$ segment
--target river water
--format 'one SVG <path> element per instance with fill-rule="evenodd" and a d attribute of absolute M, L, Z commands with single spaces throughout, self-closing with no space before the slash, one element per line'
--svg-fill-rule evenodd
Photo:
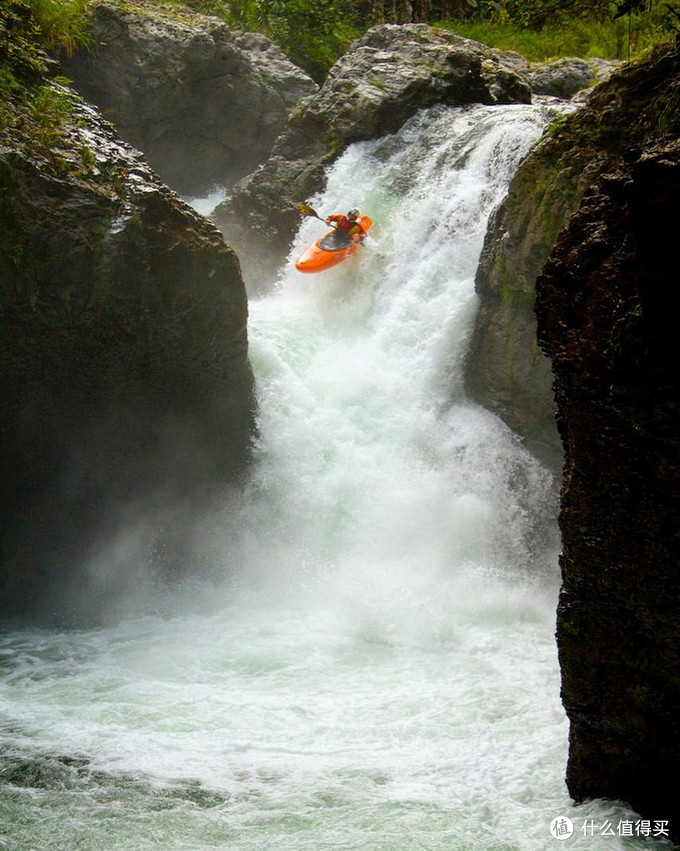
<path fill-rule="evenodd" d="M 550 475 L 500 422 L 465 398 L 462 369 L 477 305 L 473 280 L 489 214 L 502 198 L 516 165 L 552 118 L 547 106 L 435 108 L 414 118 L 397 136 L 353 146 L 332 169 L 325 195 L 308 200 L 324 215 L 356 205 L 375 220 L 369 238 L 350 261 L 326 273 L 303 277 L 291 262 L 325 227 L 317 220 L 304 220 L 288 262 L 268 295 L 251 301 L 250 342 L 260 408 L 255 470 L 241 506 L 205 519 L 204 540 L 220 573 L 146 601 L 106 628 L 77 631 L 6 629 L 0 634 L 0 849 L 37 849 L 224 849 L 413 851 L 662 848 L 663 838 L 629 836 L 647 827 L 620 803 L 596 801 L 574 809 L 564 785 L 568 727 L 560 701 L 554 630 L 558 577 L 555 489 Z M 564 840 L 564 817 L 572 818 L 574 834 Z"/>

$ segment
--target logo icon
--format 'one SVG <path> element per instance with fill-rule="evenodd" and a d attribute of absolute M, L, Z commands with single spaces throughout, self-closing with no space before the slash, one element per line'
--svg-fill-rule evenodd
<path fill-rule="evenodd" d="M 565 840 L 570 838 L 574 831 L 573 822 L 567 817 L 561 816 L 556 818 L 551 822 L 550 829 L 551 835 L 558 840 Z"/>

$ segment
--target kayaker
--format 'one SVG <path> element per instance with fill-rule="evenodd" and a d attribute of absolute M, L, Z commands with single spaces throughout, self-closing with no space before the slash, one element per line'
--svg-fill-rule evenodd
<path fill-rule="evenodd" d="M 366 236 L 366 232 L 358 220 L 360 215 L 359 210 L 354 207 L 348 211 L 347 215 L 337 214 L 329 215 L 325 220 L 327 225 L 335 224 L 337 230 L 351 238 L 358 236 L 359 240 L 363 240 Z"/>

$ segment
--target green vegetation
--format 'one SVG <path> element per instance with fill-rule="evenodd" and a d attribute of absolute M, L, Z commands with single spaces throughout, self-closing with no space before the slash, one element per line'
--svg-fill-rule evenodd
<path fill-rule="evenodd" d="M 131 0 L 132 5 L 150 9 L 160 6 L 189 9 L 217 16 L 240 29 L 264 33 L 280 46 L 292 60 L 319 81 L 352 41 L 374 24 L 385 22 L 428 22 L 491 46 L 516 50 L 530 60 L 541 61 L 567 55 L 571 56 L 625 59 L 637 57 L 659 42 L 667 40 L 680 29 L 680 0 L 506 0 L 358 0 L 183 0 Z M 34 84 L 47 69 L 46 54 L 71 51 L 87 42 L 87 15 L 94 0 L 4 0 L 0 8 L 0 128 L 8 123 L 8 102 L 26 85 Z"/>
<path fill-rule="evenodd" d="M 186 0 L 187 4 L 198 11 L 215 15 L 244 30 L 261 32 L 269 37 L 284 50 L 291 60 L 320 81 L 334 62 L 367 27 L 367 22 L 361 20 L 356 0 L 325 0 L 318 2 L 311 0 Z"/>
<path fill-rule="evenodd" d="M 32 128 L 32 145 L 34 150 L 48 158 L 60 144 L 62 137 L 62 128 L 72 119 L 75 96 L 66 88 L 45 84 L 35 88 L 33 95 L 29 100 L 27 112 Z"/>
<path fill-rule="evenodd" d="M 78 46 L 87 42 L 86 29 L 89 8 L 92 0 L 25 0 L 27 6 L 31 9 L 45 49 L 52 52 L 63 50 L 70 54 Z"/>
<path fill-rule="evenodd" d="M 58 67 L 50 55 L 59 51 L 72 51 L 79 44 L 86 43 L 86 16 L 89 0 L 32 0 L 25 2 L 6 0 L 0 11 L 0 132 L 12 134 L 34 155 L 42 158 L 48 170 L 57 171 L 65 167 L 64 153 L 67 148 L 66 137 L 68 130 L 79 124 L 73 109 L 79 99 L 65 84 L 69 81 L 54 75 Z M 87 171 L 92 152 L 82 149 L 82 168 Z"/>
<path fill-rule="evenodd" d="M 627 60 L 642 55 L 657 44 L 670 40 L 674 35 L 664 16 L 632 16 L 623 18 L 579 19 L 547 24 L 538 29 L 502 20 L 486 21 L 478 19 L 454 23 L 442 22 L 437 25 L 450 29 L 463 36 L 497 48 L 517 51 L 530 61 L 546 61 L 565 56 L 586 58 L 619 59 Z"/>
<path fill-rule="evenodd" d="M 407 3 L 396 0 L 302 0 L 186 0 L 187 4 L 199 11 L 216 15 L 243 29 L 263 32 L 284 49 L 291 59 L 319 80 L 353 40 L 374 24 L 385 22 L 427 22 L 491 46 L 515 50 L 531 61 L 543 61 L 563 56 L 596 57 L 607 59 L 631 59 L 643 54 L 658 43 L 670 40 L 680 27 L 680 5 L 677 0 L 544 0 L 443 0 L 417 0 Z"/>
<path fill-rule="evenodd" d="M 8 0 L 0 9 L 0 130 L 9 129 L 27 120 L 34 129 L 35 141 L 39 147 L 49 148 L 55 143 L 54 134 L 71 112 L 73 99 L 66 90 L 46 83 L 52 64 L 49 54 L 61 50 L 72 51 L 78 44 L 86 43 L 86 14 L 90 0 L 32 0 L 28 3 L 22 3 L 17 0 Z"/>

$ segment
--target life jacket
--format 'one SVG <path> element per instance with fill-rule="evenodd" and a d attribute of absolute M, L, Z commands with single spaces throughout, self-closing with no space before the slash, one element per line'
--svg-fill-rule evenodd
<path fill-rule="evenodd" d="M 350 236 L 354 236 L 356 234 L 361 234 L 365 232 L 357 219 L 353 221 L 341 214 L 330 215 L 329 219 L 337 224 L 337 228 Z"/>

